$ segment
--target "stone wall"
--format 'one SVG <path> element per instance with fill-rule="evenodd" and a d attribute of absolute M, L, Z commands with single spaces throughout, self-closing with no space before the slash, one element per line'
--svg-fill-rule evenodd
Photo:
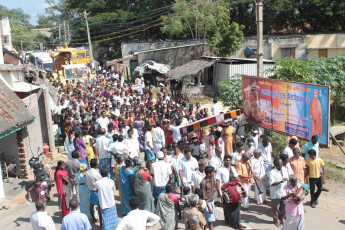
<path fill-rule="evenodd" d="M 193 60 L 196 60 L 200 58 L 202 50 L 202 45 L 198 45 L 200 46 L 189 46 L 173 47 L 165 49 L 151 51 L 141 52 L 143 53 L 138 53 L 138 65 L 142 64 L 143 63 L 148 60 L 150 60 L 169 65 L 173 68 L 177 66 L 180 66 L 184 64 Z M 203 54 L 207 56 L 211 54 L 210 53 L 208 49 L 206 49 Z"/>

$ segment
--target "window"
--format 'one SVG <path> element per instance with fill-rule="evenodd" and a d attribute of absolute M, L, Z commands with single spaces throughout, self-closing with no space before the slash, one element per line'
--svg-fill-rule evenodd
<path fill-rule="evenodd" d="M 89 51 L 86 51 L 86 57 L 89 58 L 90 58 L 90 56 Z"/>
<path fill-rule="evenodd" d="M 77 59 L 81 59 L 85 58 L 85 53 L 77 53 Z"/>
<path fill-rule="evenodd" d="M 294 47 L 292 48 L 281 48 L 281 54 L 282 58 L 284 58 L 288 57 L 294 59 L 295 59 L 295 50 L 296 48 Z"/>
<path fill-rule="evenodd" d="M 8 35 L 4 35 L 3 37 L 2 35 L 2 43 L 5 45 L 9 44 L 9 36 Z"/>
<path fill-rule="evenodd" d="M 318 52 L 318 57 L 320 58 L 324 57 L 322 58 L 327 58 L 328 54 L 328 50 L 326 49 L 319 49 Z"/>

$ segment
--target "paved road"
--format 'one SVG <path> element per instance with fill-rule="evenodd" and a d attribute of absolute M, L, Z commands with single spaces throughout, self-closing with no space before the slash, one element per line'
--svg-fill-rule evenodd
<path fill-rule="evenodd" d="M 316 209 L 313 209 L 309 206 L 307 200 L 305 206 L 306 214 L 305 218 L 306 222 L 306 230 L 323 229 L 331 230 L 336 229 L 345 229 L 345 200 L 341 198 L 337 198 L 331 195 L 331 193 L 322 193 L 319 204 Z M 21 230 L 31 229 L 30 221 L 29 217 L 31 212 L 34 211 L 34 205 L 29 206 L 25 202 L 24 198 L 25 193 L 23 192 L 13 199 L 10 209 L 0 211 L 1 220 L 0 225 L 1 230 L 23 229 Z M 280 229 L 273 225 L 270 204 L 259 206 L 254 204 L 253 200 L 251 200 L 250 213 L 245 213 L 241 212 L 243 223 L 248 226 L 248 229 L 273 229 L 271 230 Z M 54 195 L 52 201 L 48 202 L 47 212 L 51 215 L 59 230 L 61 226 L 61 213 L 58 209 L 57 204 L 57 197 Z M 226 226 L 224 220 L 223 212 L 221 208 L 217 208 L 216 211 L 218 219 L 215 224 L 215 229 L 232 229 Z M 179 229 L 184 229 L 184 225 L 180 220 Z M 116 200 L 117 200 L 118 210 L 120 210 L 118 198 L 117 194 L 115 194 Z M 92 229 L 99 229 L 97 223 Z M 160 229 L 160 226 L 157 226 L 153 229 Z M 252 191 L 249 196 L 253 197 Z M 56 193 L 53 189 L 53 194 Z"/>

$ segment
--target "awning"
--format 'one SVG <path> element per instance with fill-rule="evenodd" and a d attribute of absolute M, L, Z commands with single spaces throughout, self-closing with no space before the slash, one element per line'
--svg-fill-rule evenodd
<path fill-rule="evenodd" d="M 204 69 L 213 65 L 214 65 L 215 62 L 214 61 L 194 60 L 192 61 L 187 63 L 181 66 L 176 67 L 168 72 L 166 75 L 171 79 L 179 80 L 186 76 L 198 74 L 197 73 L 200 71 Z"/>
<path fill-rule="evenodd" d="M 107 66 L 113 65 L 119 62 L 130 59 L 134 56 L 133 55 L 130 55 L 120 58 L 112 60 L 107 62 L 106 65 Z"/>

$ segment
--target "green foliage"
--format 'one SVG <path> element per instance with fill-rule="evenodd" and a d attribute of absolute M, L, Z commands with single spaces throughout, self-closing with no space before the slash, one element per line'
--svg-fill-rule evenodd
<path fill-rule="evenodd" d="M 326 178 L 333 181 L 340 182 L 344 182 L 345 180 L 345 170 L 340 168 L 334 163 L 326 161 L 325 164 Z"/>
<path fill-rule="evenodd" d="M 264 33 L 273 33 L 282 32 L 295 33 L 302 29 L 305 32 L 326 32 L 345 31 L 345 1 L 323 0 L 272 0 L 264 0 Z M 231 20 L 245 26 L 244 31 L 245 35 L 256 34 L 255 13 L 255 2 L 252 0 L 228 0 L 230 4 Z"/>
<path fill-rule="evenodd" d="M 288 142 L 287 137 L 286 135 L 282 134 L 269 130 L 265 129 L 265 131 L 264 135 L 268 136 L 272 145 L 273 153 L 272 153 L 274 157 L 279 157 L 283 152 Z"/>
<path fill-rule="evenodd" d="M 219 94 L 219 96 L 224 105 L 229 106 L 231 110 L 232 109 L 237 109 L 242 106 L 243 102 L 242 95 L 242 83 L 241 76 L 239 75 L 235 75 L 232 79 L 228 79 L 222 80 L 218 82 Z"/>
<path fill-rule="evenodd" d="M 344 103 L 345 95 L 345 56 L 340 56 L 332 58 L 326 58 L 312 59 L 305 61 L 294 59 L 287 58 L 283 59 L 277 61 L 272 69 L 267 71 L 273 72 L 275 74 L 271 77 L 275 79 L 294 81 L 309 83 L 313 83 L 323 85 L 327 85 L 331 87 L 331 120 L 333 124 L 338 120 L 345 121 L 344 117 L 345 113 L 345 101 Z"/>
<path fill-rule="evenodd" d="M 230 15 L 228 2 L 223 0 L 215 1 L 200 0 L 196 1 L 180 0 L 176 0 L 174 6 L 172 7 L 173 13 L 161 17 L 163 23 L 162 32 L 167 33 L 172 38 L 191 38 L 199 42 L 207 40 L 209 45 L 214 53 L 217 55 L 225 56 L 234 54 L 241 44 L 243 37 L 242 31 L 244 27 L 240 26 L 236 23 L 230 23 Z"/>

